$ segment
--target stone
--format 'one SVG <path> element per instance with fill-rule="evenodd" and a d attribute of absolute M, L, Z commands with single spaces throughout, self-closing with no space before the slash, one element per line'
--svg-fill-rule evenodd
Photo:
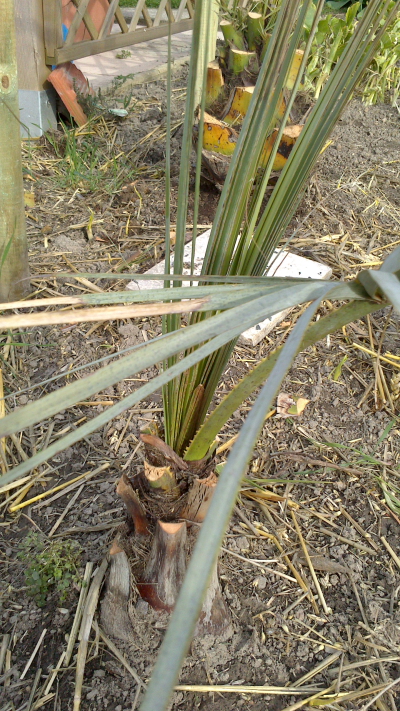
<path fill-rule="evenodd" d="M 266 275 L 281 277 L 292 277 L 308 279 L 329 279 L 332 274 L 331 268 L 321 263 L 284 251 L 276 250 L 270 262 Z M 239 339 L 239 343 L 245 345 L 256 346 L 290 313 L 291 309 L 285 309 L 264 320 L 258 324 L 244 331 Z M 197 237 L 196 242 L 194 265 L 194 274 L 200 274 L 211 230 L 207 231 Z M 155 289 L 163 287 L 163 282 L 157 279 L 145 281 L 133 280 L 126 285 L 131 290 Z M 190 268 L 192 243 L 188 242 L 184 250 L 184 267 L 183 274 L 190 274 Z M 165 263 L 164 259 L 145 273 L 151 275 L 163 274 Z M 189 286 L 191 282 L 182 282 L 182 286 Z M 174 255 L 171 254 L 171 269 L 174 261 Z M 196 285 L 197 281 L 192 283 Z"/>
<path fill-rule="evenodd" d="M 257 576 L 254 581 L 254 586 L 259 590 L 263 590 L 266 588 L 267 582 L 267 578 L 264 576 L 260 576 L 262 575 L 258 576 Z"/>

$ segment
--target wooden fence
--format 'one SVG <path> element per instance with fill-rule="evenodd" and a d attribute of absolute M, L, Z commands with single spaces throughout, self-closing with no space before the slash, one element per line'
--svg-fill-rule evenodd
<path fill-rule="evenodd" d="M 119 5 L 119 0 L 43 0 L 44 34 L 47 64 L 54 65 L 107 51 L 121 48 L 168 35 L 170 25 L 172 34 L 192 29 L 194 9 L 192 0 L 181 0 L 178 9 L 172 9 L 170 0 L 161 0 L 155 16 L 151 17 L 145 0 L 138 0 L 131 19 L 126 21 Z"/>

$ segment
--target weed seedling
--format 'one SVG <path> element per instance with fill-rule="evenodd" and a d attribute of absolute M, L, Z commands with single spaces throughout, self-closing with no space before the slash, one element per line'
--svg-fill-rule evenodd
<path fill-rule="evenodd" d="M 131 51 L 124 49 L 122 50 L 116 54 L 116 57 L 119 59 L 126 59 L 132 56 L 132 55 Z"/>
<path fill-rule="evenodd" d="M 42 608 L 45 604 L 49 593 L 53 588 L 58 594 L 60 602 L 65 600 L 69 590 L 73 584 L 79 582 L 78 567 L 82 549 L 76 541 L 48 541 L 43 534 L 36 532 L 28 534 L 21 542 L 19 546 L 18 558 L 26 564 L 25 577 L 28 595 L 34 598 L 37 605 Z"/>

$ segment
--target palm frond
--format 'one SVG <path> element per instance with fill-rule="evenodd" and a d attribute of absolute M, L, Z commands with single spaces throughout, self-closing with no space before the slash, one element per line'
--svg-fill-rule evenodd
<path fill-rule="evenodd" d="M 232 511 L 251 454 L 264 422 L 265 417 L 271 406 L 282 381 L 290 367 L 309 323 L 321 302 L 318 298 L 301 316 L 283 348 L 271 374 L 244 423 L 221 474 L 206 517 L 199 534 L 178 599 L 176 607 L 173 613 L 141 707 L 141 711 L 163 711 L 166 707 L 191 640 L 195 625 L 201 609 L 202 602 Z"/>

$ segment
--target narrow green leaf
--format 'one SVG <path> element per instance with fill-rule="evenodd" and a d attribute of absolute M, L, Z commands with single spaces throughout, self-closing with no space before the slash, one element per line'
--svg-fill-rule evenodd
<path fill-rule="evenodd" d="M 289 157 L 257 227 L 244 267 L 246 272 L 255 274 L 264 272 L 273 247 L 277 245 L 288 225 L 300 201 L 303 188 L 320 153 L 335 124 L 361 76 L 371 59 L 386 26 L 395 15 L 394 7 L 388 14 L 389 0 L 383 6 L 379 12 L 380 0 L 370 0 L 362 20 L 358 23 L 351 42 L 347 44 L 306 123 Z M 380 27 L 380 22 L 386 17 L 385 23 Z"/>
<path fill-rule="evenodd" d="M 383 263 L 380 268 L 380 271 L 386 271 L 392 272 L 396 274 L 400 277 L 400 245 L 388 255 L 385 259 Z"/>
<path fill-rule="evenodd" d="M 229 341 L 236 336 L 241 328 L 241 321 L 234 318 L 227 329 L 220 327 L 216 329 L 217 335 L 176 363 L 164 372 L 136 390 L 135 392 L 119 401 L 99 415 L 93 418 L 80 427 L 55 442 L 29 459 L 25 461 L 0 478 L 0 487 L 22 476 L 65 449 L 71 446 L 106 424 L 126 410 L 130 408 L 182 373 L 188 373 L 193 366 L 212 352 L 221 348 L 225 342 Z M 51 396 L 47 396 L 34 404 L 30 417 L 25 419 L 32 422 L 32 414 L 37 415 L 38 411 L 43 413 L 43 402 Z M 14 413 L 17 417 L 16 423 L 19 430 L 18 412 Z M 31 406 L 26 406 L 23 410 L 24 411 Z M 209 328 L 208 336 L 212 335 Z M 148 342 L 144 348 L 148 349 Z M 48 412 L 48 405 L 45 411 Z M 7 419 L 12 418 L 11 414 Z"/>
<path fill-rule="evenodd" d="M 44 415 L 50 417 L 61 410 L 71 406 L 110 386 L 131 375 L 166 359 L 179 351 L 193 347 L 205 340 L 234 329 L 237 336 L 243 330 L 275 312 L 278 302 L 284 308 L 297 304 L 299 299 L 309 301 L 329 291 L 333 286 L 323 281 L 314 285 L 304 279 L 304 284 L 283 289 L 280 295 L 278 291 L 256 299 L 216 315 L 211 318 L 166 336 L 161 340 L 145 343 L 136 351 L 116 362 L 112 363 L 90 375 L 19 409 L 0 420 L 0 437 L 19 431 L 42 420 Z"/>
<path fill-rule="evenodd" d="M 253 95 L 241 129 L 235 151 L 232 158 L 214 220 L 202 269 L 202 273 L 220 274 L 228 272 L 241 225 L 246 212 L 246 206 L 261 154 L 268 135 L 274 127 L 276 111 L 295 49 L 295 41 L 290 34 L 303 28 L 293 28 L 300 3 L 298 0 L 290 0 L 290 2 L 282 2 L 257 81 Z"/>
<path fill-rule="evenodd" d="M 393 305 L 396 310 L 400 313 L 400 281 L 393 273 L 382 271 L 374 271 L 371 270 L 362 272 L 358 275 L 358 279 L 372 298 L 377 298 L 379 294 L 383 294 Z"/>

